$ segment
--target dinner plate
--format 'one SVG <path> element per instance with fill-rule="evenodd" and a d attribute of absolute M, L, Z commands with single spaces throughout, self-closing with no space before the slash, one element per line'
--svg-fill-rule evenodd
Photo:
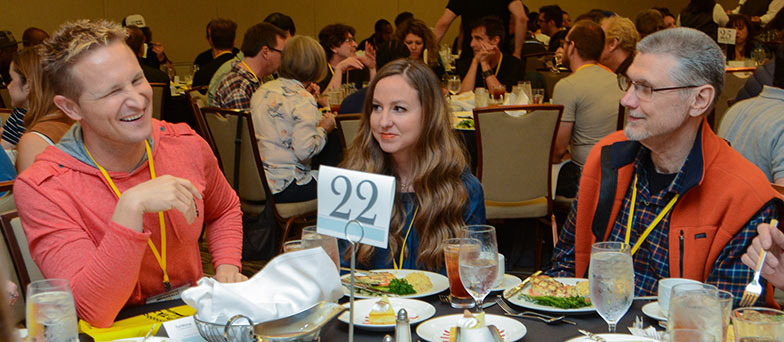
<path fill-rule="evenodd" d="M 509 301 L 514 304 L 526 308 L 546 312 L 564 314 L 572 314 L 587 313 L 596 311 L 595 307 L 592 305 L 586 307 L 569 309 L 565 309 L 542 305 L 537 304 L 526 299 L 522 294 L 527 294 L 531 286 L 530 283 L 525 286 L 516 294 L 512 298 L 508 298 Z M 569 278 L 557 277 L 553 279 L 568 285 L 574 285 L 581 281 L 588 281 L 584 278 Z"/>
<path fill-rule="evenodd" d="M 393 309 L 396 312 L 402 308 L 405 308 L 408 314 L 410 324 L 415 324 L 423 321 L 431 317 L 435 314 L 436 310 L 434 306 L 421 300 L 413 299 L 391 297 L 389 299 Z M 390 331 L 395 329 L 395 323 L 387 324 L 370 324 L 368 320 L 368 316 L 372 309 L 374 304 L 380 299 L 374 298 L 355 301 L 353 310 L 357 313 L 354 317 L 354 323 L 356 327 L 366 330 L 373 331 Z M 349 323 L 349 312 L 345 311 L 337 319 L 347 324 Z M 346 303 L 342 305 L 347 308 L 350 304 Z"/>
<path fill-rule="evenodd" d="M 144 337 L 126 338 L 125 339 L 113 340 L 110 342 L 143 342 L 141 341 L 148 342 L 167 342 L 172 341 L 171 339 L 166 337 L 163 337 L 149 336 L 146 341 L 144 341 Z"/>
<path fill-rule="evenodd" d="M 595 334 L 594 336 L 603 338 L 607 342 L 659 342 L 656 340 L 651 338 L 645 337 L 636 336 L 629 334 L 614 334 L 607 333 L 603 334 Z M 586 336 L 580 336 L 573 338 L 564 342 L 595 342 L 596 338 L 592 339 Z"/>
<path fill-rule="evenodd" d="M 463 314 L 455 314 L 453 315 L 441 316 L 424 321 L 417 327 L 416 332 L 419 337 L 427 341 L 434 342 L 448 342 L 450 329 L 457 325 L 458 320 L 463 317 Z M 526 327 L 519 321 L 507 317 L 496 315 L 486 314 L 485 319 L 487 325 L 495 325 L 499 332 L 499 334 L 504 342 L 516 341 L 522 338 L 526 335 L 527 331 Z"/>
<path fill-rule="evenodd" d="M 647 316 L 653 319 L 661 321 L 667 321 L 667 316 L 662 310 L 657 300 L 646 304 L 642 308 L 642 312 Z"/>
<path fill-rule="evenodd" d="M 499 291 L 504 291 L 520 284 L 522 281 L 519 277 L 509 274 L 504 274 L 502 282 L 496 287 L 491 290 L 492 292 Z"/>
<path fill-rule="evenodd" d="M 426 271 L 407 269 L 400 270 L 388 269 L 379 269 L 377 270 L 372 270 L 369 272 L 390 272 L 398 278 L 402 278 L 411 273 L 418 272 L 422 272 L 429 278 L 433 285 L 432 289 L 426 292 L 407 295 L 395 296 L 401 298 L 419 298 L 428 296 L 439 293 L 449 288 L 449 282 L 447 277 L 437 273 Z M 365 293 L 355 293 L 355 298 L 377 298 L 381 295 L 369 295 Z M 346 295 L 350 295 L 349 289 L 345 286 L 343 286 L 345 296 Z M 342 276 L 343 279 L 347 279 L 351 276 L 348 274 Z"/>

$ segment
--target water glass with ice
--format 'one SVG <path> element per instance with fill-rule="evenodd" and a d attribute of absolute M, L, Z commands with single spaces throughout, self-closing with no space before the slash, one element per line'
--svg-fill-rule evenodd
<path fill-rule="evenodd" d="M 340 261 L 337 243 L 337 239 L 334 237 L 326 235 L 318 234 L 316 226 L 309 226 L 302 229 L 301 244 L 302 249 L 322 247 L 327 254 L 333 261 L 338 269 L 340 268 Z"/>
<path fill-rule="evenodd" d="M 498 257 L 497 248 L 496 231 L 494 227 L 486 225 L 470 225 L 461 229 L 461 236 L 464 240 L 461 243 L 459 250 L 459 272 L 461 281 L 468 293 L 474 298 L 477 310 L 482 312 L 482 303 L 484 299 L 491 290 L 496 280 L 498 271 Z"/>
<path fill-rule="evenodd" d="M 46 279 L 32 282 L 27 286 L 26 320 L 28 331 L 28 342 L 73 342 L 78 341 L 78 334 L 76 312 L 70 285 L 68 279 Z"/>
<path fill-rule="evenodd" d="M 610 333 L 614 333 L 617 323 L 625 314 L 631 306 L 634 295 L 634 272 L 631 254 L 629 245 L 622 242 L 600 242 L 593 244 L 590 258 L 589 275 L 589 284 L 591 301 L 599 314 L 608 324 Z"/>
<path fill-rule="evenodd" d="M 708 284 L 695 284 L 687 283 L 676 285 L 672 288 L 670 298 L 667 329 L 669 331 L 676 329 L 697 329 L 709 332 L 718 341 L 723 341 L 722 324 L 722 309 L 719 299 L 718 290 L 715 286 Z"/>

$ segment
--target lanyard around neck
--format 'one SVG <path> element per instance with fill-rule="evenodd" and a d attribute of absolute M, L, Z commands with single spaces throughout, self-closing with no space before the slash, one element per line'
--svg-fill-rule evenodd
<path fill-rule="evenodd" d="M 152 251 L 163 273 L 163 284 L 167 291 L 171 290 L 171 287 L 167 270 L 167 248 L 165 222 L 163 212 L 158 212 L 159 216 L 161 240 L 161 252 L 159 253 L 152 240 L 148 238 L 148 244 Z M 105 169 L 97 163 L 85 145 L 84 146 L 86 151 L 91 160 L 97 167 L 107 181 L 117 197 L 119 199 L 122 195 Z M 155 179 L 156 175 L 150 146 L 147 140 L 145 140 L 145 145 L 147 157 L 151 175 L 151 179 Z"/>
<path fill-rule="evenodd" d="M 669 202 L 665 207 L 654 219 L 649 225 L 632 248 L 631 252 L 632 256 L 640 247 L 647 237 L 656 226 L 673 207 L 679 198 L 679 194 L 676 193 L 674 197 Z M 636 185 L 638 178 L 635 173 L 630 209 L 627 224 L 627 228 L 625 238 L 625 243 L 630 245 L 630 238 L 634 213 L 635 211 L 635 206 L 637 190 Z"/>
<path fill-rule="evenodd" d="M 344 83 L 347 84 L 349 83 L 349 70 L 346 70 L 345 81 Z M 333 68 L 329 62 L 328 61 L 327 65 L 329 69 L 333 76 L 335 73 L 335 72 Z"/>
<path fill-rule="evenodd" d="M 500 53 L 500 55 L 497 67 L 496 68 L 494 75 L 497 77 L 498 73 L 499 73 L 500 67 L 502 63 L 503 57 L 503 53 Z"/>
<path fill-rule="evenodd" d="M 397 262 L 396 264 L 393 254 L 393 267 L 397 270 L 402 268 L 403 267 L 405 247 L 414 222 L 418 212 L 418 205 L 414 213 L 409 225 L 408 230 L 405 237 L 402 245 L 401 248 L 399 260 L 399 267 Z"/>
<path fill-rule="evenodd" d="M 260 82 L 260 80 L 253 70 L 246 64 L 244 60 L 240 62 L 246 67 L 246 68 L 254 77 L 257 81 L 258 82 Z"/>

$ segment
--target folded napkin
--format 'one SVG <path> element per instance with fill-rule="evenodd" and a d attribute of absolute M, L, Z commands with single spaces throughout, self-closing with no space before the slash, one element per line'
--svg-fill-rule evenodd
<path fill-rule="evenodd" d="M 517 94 L 513 93 L 509 93 L 505 94 L 504 101 L 504 105 L 526 105 L 530 103 L 528 97 L 525 93 L 521 92 Z M 524 110 L 520 110 L 518 111 L 505 111 L 505 113 L 514 117 L 519 117 L 528 113 Z"/>
<path fill-rule="evenodd" d="M 344 294 L 335 263 L 320 247 L 282 254 L 272 260 L 260 271 L 247 281 L 238 283 L 220 283 L 211 278 L 203 278 L 198 281 L 198 285 L 183 292 L 182 297 L 185 302 L 197 310 L 196 316 L 201 320 L 222 324 L 235 315 L 240 314 L 247 316 L 256 324 L 290 316 L 300 312 L 321 301 L 335 302 Z"/>
<path fill-rule="evenodd" d="M 454 111 L 472 111 L 475 106 L 475 99 L 473 91 L 468 91 L 463 93 L 457 94 L 452 96 L 450 102 L 450 108 Z"/>

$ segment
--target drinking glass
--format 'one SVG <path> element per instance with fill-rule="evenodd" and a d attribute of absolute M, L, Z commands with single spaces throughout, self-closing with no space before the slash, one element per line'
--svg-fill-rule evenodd
<path fill-rule="evenodd" d="M 466 290 L 461 281 L 459 270 L 459 248 L 464 239 L 460 238 L 451 238 L 444 241 L 444 252 L 446 269 L 449 282 L 450 296 L 450 305 L 454 308 L 472 308 L 475 304 L 471 296 Z"/>
<path fill-rule="evenodd" d="M 762 65 L 766 55 L 764 48 L 761 46 L 757 46 L 756 48 L 752 50 L 751 54 L 751 58 L 755 61 L 756 66 L 758 66 Z"/>
<path fill-rule="evenodd" d="M 462 284 L 475 301 L 477 310 L 482 312 L 482 303 L 484 299 L 491 290 L 497 277 L 498 265 L 496 232 L 494 227 L 486 225 L 470 225 L 461 229 L 461 237 L 465 239 L 461 244 L 459 250 L 459 272 Z"/>
<path fill-rule="evenodd" d="M 589 275 L 589 284 L 591 301 L 600 315 L 608 324 L 610 334 L 615 332 L 617 322 L 622 318 L 631 306 L 634 295 L 634 272 L 631 254 L 629 245 L 621 242 L 600 242 L 593 244 L 590 258 Z"/>
<path fill-rule="evenodd" d="M 283 248 L 284 253 L 292 252 L 301 250 L 303 249 L 302 244 L 302 240 L 291 240 L 284 243 Z"/>
<path fill-rule="evenodd" d="M 663 342 L 723 342 L 721 341 L 717 341 L 714 336 L 707 332 L 702 330 L 696 329 L 676 329 L 671 331 L 666 332 L 663 336 Z"/>
<path fill-rule="evenodd" d="M 670 298 L 667 331 L 678 329 L 696 329 L 705 331 L 713 335 L 716 341 L 722 341 L 722 322 L 721 315 L 722 311 L 719 299 L 718 290 L 715 286 L 707 284 L 695 284 L 688 283 L 675 285 L 672 289 Z"/>
<path fill-rule="evenodd" d="M 28 331 L 28 342 L 73 342 L 78 341 L 78 335 L 76 313 L 73 297 L 68 280 L 64 279 L 46 279 L 32 282 L 27 286 L 27 298 L 26 319 Z"/>
<path fill-rule="evenodd" d="M 485 88 L 475 88 L 474 92 L 475 100 L 475 107 L 487 107 L 489 104 L 489 93 L 487 89 Z"/>
<path fill-rule="evenodd" d="M 493 87 L 489 88 L 491 100 L 491 104 L 500 105 L 504 104 L 504 97 L 506 93 L 506 87 L 503 85 L 499 85 Z"/>
<path fill-rule="evenodd" d="M 544 89 L 539 88 L 537 89 L 533 89 L 532 102 L 532 104 L 543 104 L 544 102 Z"/>
<path fill-rule="evenodd" d="M 340 268 L 339 253 L 337 243 L 337 239 L 334 237 L 326 235 L 318 234 L 316 226 L 310 226 L 303 228 L 301 239 L 302 243 L 301 242 L 302 249 L 322 247 L 327 254 L 333 261 L 338 269 Z"/>
<path fill-rule="evenodd" d="M 560 73 L 559 65 L 560 67 L 562 64 L 563 56 L 559 54 L 555 54 L 553 58 L 553 65 L 552 69 L 551 69 L 553 73 Z"/>
<path fill-rule="evenodd" d="M 460 90 L 461 82 L 460 76 L 456 75 L 449 75 L 447 81 L 447 88 L 450 93 L 452 96 L 456 95 L 459 91 Z"/>
<path fill-rule="evenodd" d="M 522 86 L 524 92 L 528 99 L 528 104 L 532 103 L 532 95 L 533 95 L 531 83 L 530 81 L 520 81 L 519 80 L 518 85 Z"/>
<path fill-rule="evenodd" d="M 721 307 L 722 330 L 722 334 L 723 340 L 726 340 L 728 327 L 730 322 L 730 317 L 733 307 L 733 301 L 734 297 L 731 292 L 724 290 L 718 290 L 719 303 Z"/>
<path fill-rule="evenodd" d="M 755 307 L 746 307 L 733 310 L 731 316 L 734 329 L 736 342 L 770 342 L 781 341 L 784 337 L 784 311 L 772 309 Z"/>

